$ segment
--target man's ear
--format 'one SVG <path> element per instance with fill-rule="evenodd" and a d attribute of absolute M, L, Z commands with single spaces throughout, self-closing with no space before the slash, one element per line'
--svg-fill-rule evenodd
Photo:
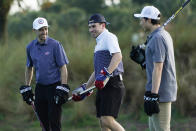
<path fill-rule="evenodd" d="M 106 27 L 106 23 L 102 23 L 102 27 L 105 28 Z"/>
<path fill-rule="evenodd" d="M 151 19 L 147 19 L 148 22 L 151 23 Z"/>

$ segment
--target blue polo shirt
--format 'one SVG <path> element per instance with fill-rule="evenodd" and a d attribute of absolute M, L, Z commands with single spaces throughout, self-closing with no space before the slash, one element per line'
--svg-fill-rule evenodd
<path fill-rule="evenodd" d="M 26 62 L 27 67 L 34 67 L 36 75 L 36 83 L 39 83 L 44 85 L 48 85 L 56 82 L 61 81 L 61 77 L 60 68 L 61 67 L 65 64 L 68 64 L 69 62 L 65 52 L 62 45 L 57 41 L 49 37 L 48 36 L 45 42 L 46 43 L 41 44 L 39 43 L 37 39 L 36 39 L 29 43 L 26 49 L 27 55 L 27 64 Z"/>

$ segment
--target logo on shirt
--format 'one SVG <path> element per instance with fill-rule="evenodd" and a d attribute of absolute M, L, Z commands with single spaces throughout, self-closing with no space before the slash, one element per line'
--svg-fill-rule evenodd
<path fill-rule="evenodd" d="M 51 53 L 48 51 L 44 53 L 46 54 L 44 55 L 49 55 Z"/>

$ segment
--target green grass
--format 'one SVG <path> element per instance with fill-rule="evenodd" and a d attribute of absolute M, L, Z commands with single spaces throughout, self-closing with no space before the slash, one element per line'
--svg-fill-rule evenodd
<path fill-rule="evenodd" d="M 86 103 L 86 99 L 85 101 L 78 103 L 68 103 L 63 106 L 62 123 L 62 131 L 68 131 L 66 130 L 73 131 L 100 131 L 99 122 L 95 115 L 95 111 L 90 111 L 86 110 L 85 112 L 86 107 L 83 105 Z M 35 116 L 35 114 L 33 113 L 31 108 L 27 106 L 30 112 L 22 113 L 19 114 L 13 113 L 12 114 L 3 116 L 1 120 L 0 121 L 0 131 L 31 131 L 40 130 L 40 127 L 39 122 Z M 141 110 L 139 115 L 139 118 L 135 119 L 135 115 L 133 112 L 127 113 L 121 111 L 117 120 L 127 131 L 148 131 L 148 127 L 147 123 L 148 123 L 147 117 Z M 172 117 L 171 126 L 173 130 L 171 131 L 178 131 L 183 128 L 183 131 L 191 131 L 186 125 L 191 122 L 191 118 L 189 118 L 182 116 L 177 112 L 172 112 Z"/>
<path fill-rule="evenodd" d="M 37 121 L 32 109 L 22 101 L 22 98 L 19 92 L 19 88 L 24 82 L 24 77 L 25 61 L 26 57 L 25 50 L 26 45 L 35 37 L 31 33 L 18 40 L 10 37 L 8 45 L 4 46 L 0 45 L 0 89 L 0 131 L 31 131 L 40 130 L 39 122 Z M 196 63 L 195 58 L 196 55 L 195 50 L 196 50 L 195 45 L 196 41 L 193 39 L 195 33 L 191 33 L 190 40 L 186 40 L 190 43 L 185 43 L 187 34 L 184 32 L 179 35 L 183 38 L 182 43 L 175 44 L 176 63 L 177 69 L 179 90 L 178 91 L 178 101 L 173 105 L 171 126 L 174 131 L 178 131 L 178 126 L 185 131 L 191 130 L 184 125 L 191 123 L 192 121 L 191 115 L 195 113 L 196 98 L 195 91 L 195 76 L 196 72 L 195 67 Z M 128 131 L 138 131 L 142 130 L 147 131 L 147 117 L 144 113 L 142 108 L 143 104 L 143 97 L 146 80 L 145 73 L 137 64 L 130 60 L 129 55 L 130 47 L 129 43 L 130 35 L 127 34 L 131 31 L 125 31 L 126 34 L 120 33 L 118 34 L 119 40 L 123 55 L 123 59 L 125 71 L 124 76 L 124 81 L 126 89 L 126 96 L 118 120 L 125 128 Z M 68 66 L 69 77 L 68 80 L 71 90 L 75 89 L 81 84 L 87 81 L 93 70 L 93 51 L 95 43 L 95 40 L 86 35 L 86 33 L 78 33 L 77 35 L 72 32 L 64 32 L 61 30 L 53 37 L 62 42 L 70 62 Z M 63 112 L 62 123 L 63 131 L 67 130 L 72 131 L 100 131 L 98 119 L 95 116 L 95 106 L 94 108 L 95 93 L 83 102 L 75 103 L 72 102 L 65 104 Z M 173 40 L 179 43 L 181 38 Z M 32 85 L 34 89 L 35 81 L 33 80 Z M 188 53 L 190 49 L 191 53 Z M 182 63 L 186 62 L 186 64 Z"/>

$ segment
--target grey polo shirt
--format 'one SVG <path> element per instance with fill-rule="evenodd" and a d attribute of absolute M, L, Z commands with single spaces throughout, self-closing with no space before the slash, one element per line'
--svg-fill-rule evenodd
<path fill-rule="evenodd" d="M 26 62 L 27 67 L 34 67 L 36 75 L 36 83 L 39 83 L 45 85 L 52 84 L 56 82 L 61 81 L 60 67 L 69 62 L 65 52 L 62 45 L 57 41 L 49 37 L 48 36 L 44 44 L 40 44 L 37 39 L 29 43 L 26 49 L 27 55 L 27 64 Z"/>
<path fill-rule="evenodd" d="M 160 102 L 171 102 L 176 100 L 177 94 L 177 85 L 176 76 L 175 61 L 174 54 L 173 43 L 172 39 L 170 35 L 164 28 L 160 27 L 161 28 L 158 28 L 149 35 L 147 40 L 146 53 L 145 51 L 146 57 L 146 66 L 147 80 L 146 89 L 147 91 L 151 91 L 152 87 L 152 74 L 154 67 L 153 63 L 157 63 L 161 62 L 163 63 L 163 67 L 159 92 L 158 92 L 160 96 Z"/>

